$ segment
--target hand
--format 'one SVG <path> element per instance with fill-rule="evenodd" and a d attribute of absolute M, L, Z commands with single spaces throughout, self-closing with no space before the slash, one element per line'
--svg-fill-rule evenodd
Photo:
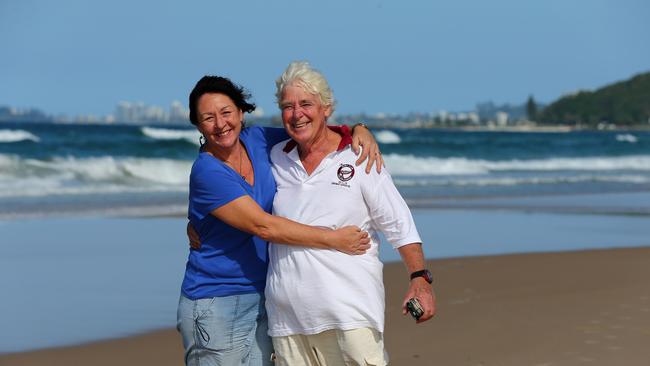
<path fill-rule="evenodd" d="M 411 280 L 409 288 L 403 301 L 402 308 L 403 316 L 408 313 L 406 306 L 409 299 L 414 298 L 418 300 L 424 311 L 423 315 L 415 322 L 418 324 L 424 322 L 432 318 L 435 314 L 436 309 L 435 306 L 435 295 L 430 284 L 420 277 Z"/>
<path fill-rule="evenodd" d="M 352 143 L 352 148 L 355 154 L 359 154 L 359 146 L 363 147 L 361 154 L 356 162 L 357 167 L 358 166 L 367 159 L 366 173 L 370 173 L 371 169 L 374 163 L 377 172 L 380 173 L 384 162 L 378 145 L 371 132 L 367 128 L 360 125 L 356 125 L 356 128 L 353 128 Z"/>
<path fill-rule="evenodd" d="M 201 245 L 200 238 L 198 234 L 190 222 L 188 222 L 186 231 L 188 236 L 189 244 L 191 248 L 196 250 L 200 249 Z"/>
<path fill-rule="evenodd" d="M 350 255 L 359 255 L 364 254 L 370 247 L 370 239 L 367 232 L 361 230 L 355 226 L 346 226 L 333 231 L 333 235 L 336 235 L 337 239 L 336 238 L 337 247 L 334 249 Z"/>

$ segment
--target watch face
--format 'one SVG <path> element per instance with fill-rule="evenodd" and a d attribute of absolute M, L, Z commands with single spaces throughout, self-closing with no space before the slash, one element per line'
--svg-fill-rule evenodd
<path fill-rule="evenodd" d="M 417 271 L 411 274 L 411 279 L 418 277 L 423 277 L 428 283 L 432 283 L 433 282 L 433 278 L 432 273 L 428 270 L 424 269 L 426 270 Z"/>
<path fill-rule="evenodd" d="M 427 282 L 431 283 L 433 282 L 433 278 L 432 274 L 429 270 L 425 270 L 424 273 L 423 277 L 425 278 Z"/>

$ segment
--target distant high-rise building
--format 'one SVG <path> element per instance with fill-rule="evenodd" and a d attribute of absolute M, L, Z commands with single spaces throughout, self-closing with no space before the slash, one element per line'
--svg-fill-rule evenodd
<path fill-rule="evenodd" d="M 115 109 L 115 120 L 118 122 L 129 122 L 133 121 L 133 112 L 132 103 L 124 101 L 120 101 L 117 105 Z"/>
<path fill-rule="evenodd" d="M 169 122 L 184 122 L 189 121 L 189 110 L 185 108 L 183 104 L 179 101 L 175 100 L 170 104 Z"/>
<path fill-rule="evenodd" d="M 480 118 L 477 112 L 469 112 L 468 115 L 468 120 L 474 124 L 480 124 Z"/>
<path fill-rule="evenodd" d="M 508 113 L 502 111 L 498 111 L 495 115 L 497 125 L 500 126 L 506 126 L 508 122 Z"/>

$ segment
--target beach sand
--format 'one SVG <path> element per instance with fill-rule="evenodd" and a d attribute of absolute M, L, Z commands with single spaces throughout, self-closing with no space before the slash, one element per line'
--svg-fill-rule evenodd
<path fill-rule="evenodd" d="M 432 321 L 417 326 L 408 316 L 402 316 L 399 309 L 407 283 L 406 270 L 401 263 L 386 264 L 385 277 L 387 298 L 386 329 L 386 342 L 392 365 L 521 365 L 544 366 L 567 365 L 648 365 L 650 353 L 650 247 L 643 248 L 457 258 L 429 261 L 435 277 L 434 287 L 438 298 L 438 313 Z M 142 335 L 76 346 L 27 352 L 0 356 L 0 365 L 179 365 L 183 363 L 180 339 L 174 328 Z"/>

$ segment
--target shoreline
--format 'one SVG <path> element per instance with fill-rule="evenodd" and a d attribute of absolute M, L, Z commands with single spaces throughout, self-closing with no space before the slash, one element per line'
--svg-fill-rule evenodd
<path fill-rule="evenodd" d="M 650 216 L 650 190 L 646 189 L 636 190 L 615 190 L 604 192 L 585 191 L 529 194 L 446 196 L 421 196 L 417 194 L 403 196 L 405 200 L 413 210 L 441 210 L 484 211 L 488 210 L 505 211 L 516 213 L 529 213 L 533 212 L 555 214 L 626 216 Z M 127 218 L 131 219 L 170 218 L 187 219 L 187 204 L 180 199 L 167 199 L 159 201 L 145 202 L 140 205 L 132 203 L 108 206 L 103 202 L 89 202 L 75 201 L 59 203 L 54 209 L 45 208 L 36 201 L 8 211 L 0 211 L 0 221 L 52 219 L 101 218 Z"/>
<path fill-rule="evenodd" d="M 426 261 L 434 274 L 434 286 L 438 299 L 438 313 L 432 321 L 416 326 L 411 319 L 402 316 L 399 309 L 406 286 L 406 271 L 402 263 L 387 263 L 384 268 L 384 279 L 386 290 L 386 345 L 392 365 L 572 365 L 585 363 L 591 365 L 644 365 L 647 361 L 647 346 L 650 342 L 650 276 L 650 246 L 638 248 L 612 249 L 447 258 Z M 45 349 L 0 355 L 0 364 L 16 366 L 85 364 L 100 365 L 138 364 L 174 365 L 182 364 L 182 349 L 180 339 L 175 329 L 164 329 L 139 335 L 66 347 Z"/>

